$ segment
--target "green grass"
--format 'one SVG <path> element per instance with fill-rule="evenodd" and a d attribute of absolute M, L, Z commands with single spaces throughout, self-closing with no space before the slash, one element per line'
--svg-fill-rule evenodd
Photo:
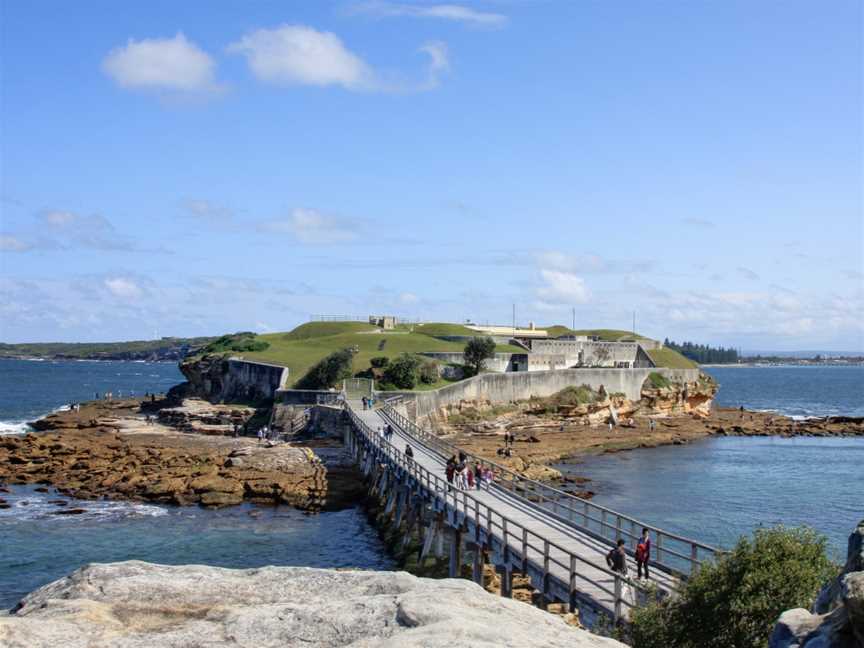
<path fill-rule="evenodd" d="M 682 369 L 697 368 L 698 364 L 671 349 L 665 348 L 653 350 L 648 350 L 647 353 L 656 366 L 665 368 Z"/>
<path fill-rule="evenodd" d="M 628 331 L 612 329 L 584 329 L 574 330 L 562 325 L 555 325 L 550 327 L 541 327 L 542 330 L 546 330 L 550 337 L 558 337 L 566 335 L 589 336 L 597 336 L 604 341 L 617 341 L 623 339 L 649 339 L 644 336 Z"/>
<path fill-rule="evenodd" d="M 290 370 L 289 387 L 299 380 L 313 365 L 332 352 L 349 347 L 357 347 L 360 351 L 354 356 L 354 373 L 369 369 L 372 357 L 385 356 L 392 360 L 402 353 L 443 352 L 463 352 L 464 343 L 450 342 L 416 332 L 368 333 L 363 332 L 378 330 L 374 327 L 357 322 L 310 322 L 288 333 L 276 333 L 257 336 L 257 339 L 269 343 L 269 347 L 262 351 L 238 353 L 240 357 L 287 366 Z M 525 351 L 509 345 L 496 346 L 496 352 L 507 353 L 520 353 Z M 447 380 L 435 385 L 421 387 L 427 389 L 447 385 Z"/>
<path fill-rule="evenodd" d="M 662 374 L 658 372 L 651 372 L 645 380 L 651 383 L 651 386 L 657 389 L 662 389 L 670 387 L 672 383 Z"/>
<path fill-rule="evenodd" d="M 433 337 L 454 336 L 466 336 L 470 337 L 483 335 L 460 324 L 442 323 L 428 323 L 419 325 L 413 326 L 413 332 Z"/>
<path fill-rule="evenodd" d="M 369 332 L 378 330 L 378 327 L 368 323 L 355 321 L 337 322 L 318 322 L 317 321 L 303 324 L 297 327 L 290 332 L 280 334 L 287 340 L 303 340 L 314 338 L 325 337 L 348 333 Z"/>

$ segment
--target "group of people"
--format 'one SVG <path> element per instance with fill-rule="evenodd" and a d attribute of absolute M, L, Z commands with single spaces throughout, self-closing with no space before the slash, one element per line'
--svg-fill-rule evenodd
<path fill-rule="evenodd" d="M 478 462 L 472 467 L 467 461 L 467 457 L 464 452 L 460 452 L 458 456 L 454 455 L 449 458 L 446 465 L 445 472 L 449 492 L 454 487 L 460 490 L 480 490 L 485 484 L 487 491 L 494 478 L 494 474 L 489 466 L 484 466 Z"/>
<path fill-rule="evenodd" d="M 649 529 L 643 527 L 641 536 L 637 539 L 634 554 L 637 567 L 637 578 L 641 580 L 644 572 L 644 579 L 649 579 L 649 564 L 651 552 L 651 542 Z M 624 539 L 618 539 L 616 547 L 609 551 L 606 557 L 606 561 L 610 569 L 623 575 L 628 576 L 626 545 Z"/>
<path fill-rule="evenodd" d="M 276 443 L 279 439 L 279 431 L 271 428 L 265 425 L 258 429 L 257 436 L 258 444 L 267 443 Z M 235 425 L 235 430 L 237 429 Z"/>
<path fill-rule="evenodd" d="M 363 410 L 373 409 L 376 399 L 372 396 L 363 396 L 361 399 Z"/>
<path fill-rule="evenodd" d="M 392 438 L 394 431 L 392 425 L 388 424 L 385 426 L 378 426 L 377 430 L 378 436 L 388 442 L 390 442 Z"/>

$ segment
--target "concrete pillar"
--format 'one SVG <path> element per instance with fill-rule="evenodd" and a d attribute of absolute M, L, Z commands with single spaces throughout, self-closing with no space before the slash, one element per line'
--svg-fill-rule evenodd
<path fill-rule="evenodd" d="M 456 578 L 460 576 L 462 557 L 462 532 L 459 530 L 451 529 L 449 534 L 450 538 L 449 565 L 449 570 L 448 575 L 452 578 Z"/>

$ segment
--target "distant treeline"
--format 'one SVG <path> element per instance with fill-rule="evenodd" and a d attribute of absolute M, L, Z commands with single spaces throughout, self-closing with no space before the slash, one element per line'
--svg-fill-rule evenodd
<path fill-rule="evenodd" d="M 688 341 L 681 344 L 671 341 L 667 338 L 664 342 L 665 346 L 674 350 L 680 353 L 686 357 L 700 364 L 731 364 L 738 363 L 739 359 L 738 351 L 734 348 L 712 347 L 708 345 L 696 344 Z"/>

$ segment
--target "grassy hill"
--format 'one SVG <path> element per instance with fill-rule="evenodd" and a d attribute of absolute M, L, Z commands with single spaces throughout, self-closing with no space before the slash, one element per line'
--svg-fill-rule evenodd
<path fill-rule="evenodd" d="M 10 344 L 0 343 L 0 358 L 52 358 L 117 360 L 130 359 L 177 359 L 182 357 L 187 350 L 194 350 L 214 341 L 213 337 L 200 337 L 198 338 L 164 338 L 157 340 L 146 340 L 119 342 L 97 343 L 30 343 Z"/>
<path fill-rule="evenodd" d="M 559 337 L 567 335 L 586 336 L 596 336 L 605 341 L 618 341 L 622 339 L 649 339 L 644 336 L 628 331 L 612 329 L 582 329 L 574 330 L 562 325 L 556 325 L 549 327 L 540 327 L 549 332 L 549 337 Z"/>
<path fill-rule="evenodd" d="M 413 332 L 407 327 L 382 333 L 377 327 L 360 322 L 308 322 L 287 333 L 276 333 L 255 336 L 255 340 L 268 343 L 267 348 L 259 351 L 242 351 L 233 354 L 244 358 L 277 364 L 289 367 L 290 371 L 289 385 L 293 385 L 316 363 L 332 352 L 349 347 L 357 347 L 359 351 L 354 359 L 354 371 L 359 372 L 369 368 L 371 358 L 379 356 L 394 358 L 403 353 L 442 352 L 462 352 L 465 344 L 440 339 L 435 335 L 463 335 L 461 331 L 454 332 L 452 327 L 465 328 L 458 325 L 428 324 L 413 327 Z M 509 345 L 499 345 L 495 351 L 505 353 L 519 353 L 525 350 Z M 474 334 L 468 328 L 468 334 Z"/>
<path fill-rule="evenodd" d="M 646 351 L 649 356 L 658 367 L 677 369 L 682 369 L 697 368 L 699 365 L 671 348 L 662 348 L 660 349 Z"/>

